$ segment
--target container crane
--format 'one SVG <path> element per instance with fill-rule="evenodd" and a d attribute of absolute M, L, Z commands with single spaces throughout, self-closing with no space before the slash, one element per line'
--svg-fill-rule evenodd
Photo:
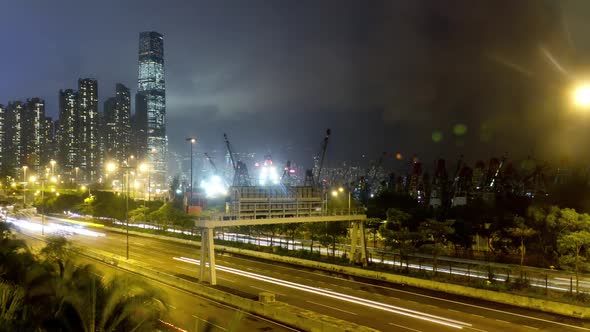
<path fill-rule="evenodd" d="M 251 186 L 250 178 L 246 164 L 241 161 L 236 160 L 228 138 L 227 134 L 224 133 L 224 138 L 225 142 L 230 158 L 234 172 L 234 176 L 232 186 L 238 187 L 241 186 Z"/>
<path fill-rule="evenodd" d="M 324 137 L 320 153 L 320 157 L 318 166 L 317 170 L 317 174 L 314 175 L 313 169 L 306 170 L 305 184 L 306 186 L 321 187 L 321 174 L 328 144 L 329 138 L 331 134 L 331 130 L 328 128 Z"/>

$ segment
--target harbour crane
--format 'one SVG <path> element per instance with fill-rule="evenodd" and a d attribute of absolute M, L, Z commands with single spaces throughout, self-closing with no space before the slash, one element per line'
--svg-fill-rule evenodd
<path fill-rule="evenodd" d="M 224 133 L 224 138 L 226 146 L 234 171 L 234 175 L 232 185 L 236 187 L 243 186 L 251 186 L 250 178 L 246 164 L 239 160 L 236 160 L 235 156 L 228 138 L 227 134 Z"/>
<path fill-rule="evenodd" d="M 314 174 L 314 168 L 306 170 L 305 184 L 306 186 L 321 187 L 321 174 L 323 167 L 324 162 L 327 148 L 330 135 L 331 135 L 331 130 L 328 128 L 324 137 L 321 148 L 320 154 L 319 161 L 316 174 Z"/>

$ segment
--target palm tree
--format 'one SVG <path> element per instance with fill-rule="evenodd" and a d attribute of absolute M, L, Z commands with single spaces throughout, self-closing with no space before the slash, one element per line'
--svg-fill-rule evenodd
<path fill-rule="evenodd" d="M 63 331 L 71 331 L 100 332 L 107 331 L 154 331 L 158 321 L 167 310 L 161 295 L 157 290 L 140 280 L 116 277 L 105 281 L 90 265 L 76 267 L 69 262 L 64 270 L 61 284 L 57 291 L 60 300 L 54 323 L 58 323 Z"/>

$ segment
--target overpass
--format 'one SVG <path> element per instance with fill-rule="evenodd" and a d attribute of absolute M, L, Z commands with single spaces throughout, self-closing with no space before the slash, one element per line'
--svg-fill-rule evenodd
<path fill-rule="evenodd" d="M 208 219 L 203 219 L 195 221 L 195 226 L 201 229 L 200 277 L 200 282 L 204 281 L 208 261 L 209 279 L 211 285 L 216 285 L 216 278 L 214 248 L 214 231 L 216 228 L 240 226 L 271 225 L 294 223 L 340 222 L 349 221 L 352 225 L 351 231 L 350 256 L 351 261 L 356 261 L 365 265 L 367 260 L 365 240 L 365 225 L 366 215 L 362 214 L 342 214 L 314 216 L 272 217 L 267 217 L 270 215 L 259 214 L 251 216 L 224 215 L 226 214 Z M 360 244 L 360 257 L 357 257 L 357 248 Z"/>

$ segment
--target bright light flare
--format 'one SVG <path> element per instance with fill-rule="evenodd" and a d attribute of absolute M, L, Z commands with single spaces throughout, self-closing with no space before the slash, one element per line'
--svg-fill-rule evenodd
<path fill-rule="evenodd" d="M 265 164 L 261 167 L 260 172 L 259 179 L 259 183 L 261 186 L 270 185 L 277 185 L 280 183 L 280 179 L 279 174 L 276 167 L 271 165 Z"/>
<path fill-rule="evenodd" d="M 223 181 L 221 177 L 215 175 L 209 179 L 201 181 L 200 187 L 204 189 L 207 198 L 214 198 L 227 195 L 227 187 Z"/>
<path fill-rule="evenodd" d="M 573 102 L 575 106 L 585 108 L 590 107 L 590 84 L 581 84 L 574 89 L 573 94 Z"/>

